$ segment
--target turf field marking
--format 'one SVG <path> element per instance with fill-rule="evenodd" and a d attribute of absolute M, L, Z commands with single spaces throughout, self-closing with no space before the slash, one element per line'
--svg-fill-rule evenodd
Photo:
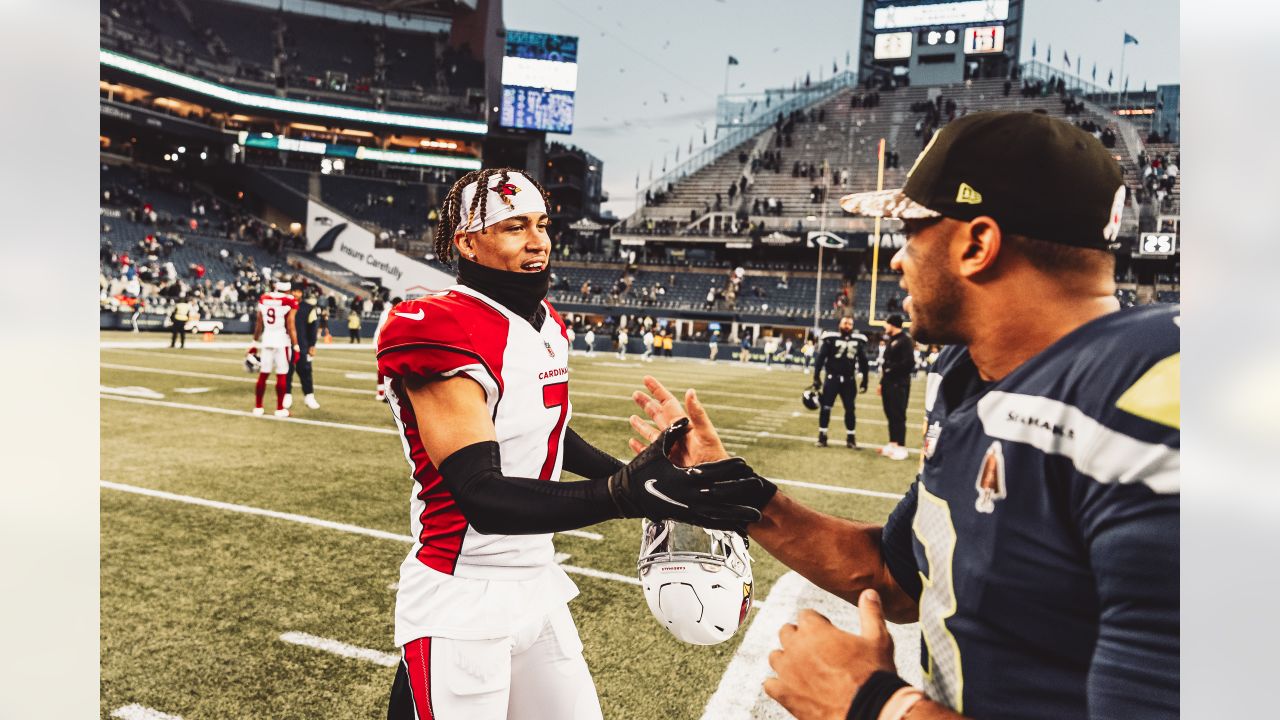
<path fill-rule="evenodd" d="M 858 631 L 858 614 L 855 606 L 817 587 L 794 571 L 789 571 L 777 580 L 768 595 L 768 603 L 754 619 L 703 712 L 701 720 L 741 720 L 788 717 L 775 702 L 763 693 L 763 683 L 772 672 L 768 664 L 768 654 L 778 646 L 778 633 L 784 623 L 793 621 L 800 607 L 812 607 L 826 616 L 841 629 L 854 632 Z M 919 687 L 921 674 L 919 652 L 919 630 L 917 624 L 901 625 L 888 622 L 888 629 L 895 642 L 895 663 L 901 676 Z"/>
<path fill-rule="evenodd" d="M 286 418 L 278 418 L 271 416 L 254 416 L 251 412 L 182 403 L 115 396 L 102 394 L 99 398 L 125 402 L 243 417 L 280 422 L 304 424 L 383 434 L 398 435 L 397 431 L 391 429 L 290 417 Z M 776 483 L 844 494 L 853 494 L 900 499 L 902 495 L 871 490 L 774 478 L 768 478 Z M 811 438 L 762 432 L 755 435 L 762 438 L 777 438 L 808 442 Z M 615 421 L 626 421 L 626 418 L 580 413 L 575 413 L 574 417 Z M 878 446 L 867 443 L 858 443 L 861 448 L 877 448 Z M 593 536 L 588 539 L 602 539 L 594 533 L 585 533 L 582 537 Z M 586 531 L 566 531 L 562 534 L 578 534 Z M 909 453 L 918 454 L 919 450 L 908 448 Z"/>
<path fill-rule="evenodd" d="M 400 656 L 376 650 L 356 646 L 332 639 L 320 637 L 297 631 L 289 631 L 280 635 L 279 639 L 284 642 L 316 649 L 349 658 L 367 661 L 386 667 L 396 667 L 400 661 Z"/>
<path fill-rule="evenodd" d="M 114 387 L 100 385 L 100 393 L 106 393 L 115 395 L 144 398 L 149 399 L 162 399 L 164 395 L 149 388 L 138 386 Z"/>
<path fill-rule="evenodd" d="M 271 415 L 255 416 L 251 412 L 218 407 L 194 405 L 187 403 L 183 403 L 99 394 L 100 398 L 124 402 L 130 402 L 178 409 L 191 410 L 236 416 L 268 421 L 301 424 L 399 436 L 398 432 L 394 429 L 350 424 L 293 417 L 275 417 Z"/>
<path fill-rule="evenodd" d="M 135 703 L 118 708 L 111 713 L 111 717 L 123 720 L 183 720 L 180 716 L 168 714 Z"/>
<path fill-rule="evenodd" d="M 190 387 L 186 388 L 175 388 L 174 392 L 185 394 L 198 394 L 210 392 L 213 389 L 206 387 Z"/>
<path fill-rule="evenodd" d="M 150 352 L 127 350 L 117 350 L 113 352 L 139 355 L 166 360 L 181 359 L 223 364 L 229 364 L 243 367 L 243 359 L 210 357 L 190 354 L 182 355 L 157 354 Z M 319 363 L 313 362 L 313 372 L 339 373 L 344 374 L 349 373 L 350 369 L 324 367 Z"/>
<path fill-rule="evenodd" d="M 185 495 L 102 480 L 101 486 L 109 489 L 200 506 L 252 515 L 256 515 L 305 524 L 370 537 L 409 543 L 415 542 L 411 536 L 301 515 Z M 556 533 L 598 541 L 603 540 L 602 534 L 580 530 L 570 530 Z"/>
<path fill-rule="evenodd" d="M 119 370 L 124 371 L 199 378 L 224 380 L 232 382 L 253 384 L 257 382 L 257 373 L 247 373 L 243 376 L 207 373 L 140 366 L 109 363 L 100 363 L 100 368 Z M 370 391 L 366 389 L 360 389 L 348 387 L 320 385 L 314 385 L 315 389 L 332 392 L 367 395 Z"/>
<path fill-rule="evenodd" d="M 778 478 L 767 478 L 776 484 L 792 486 L 837 493 L 859 495 L 899 500 L 903 498 L 903 494 L 847 487 L 826 485 L 802 481 L 789 480 Z"/>

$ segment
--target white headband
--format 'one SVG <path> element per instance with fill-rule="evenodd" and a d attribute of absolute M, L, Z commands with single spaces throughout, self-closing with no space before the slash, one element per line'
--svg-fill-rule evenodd
<path fill-rule="evenodd" d="M 501 181 L 501 176 L 491 177 L 487 180 L 489 194 L 487 198 L 484 218 L 480 217 L 478 205 L 474 216 L 469 213 L 478 188 L 477 182 L 472 182 L 463 188 L 460 199 L 460 221 L 454 232 L 478 232 L 508 218 L 529 213 L 547 213 L 545 201 L 537 187 L 523 174 L 512 172 L 505 183 Z"/>

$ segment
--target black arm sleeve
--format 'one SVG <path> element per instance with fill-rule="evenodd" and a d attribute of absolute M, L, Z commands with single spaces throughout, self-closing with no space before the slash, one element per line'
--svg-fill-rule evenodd
<path fill-rule="evenodd" d="M 864 343 L 859 343 L 857 353 L 857 359 L 859 371 L 863 376 L 863 385 L 865 386 L 868 381 L 867 379 L 869 374 L 869 365 L 866 353 L 866 347 Z"/>
<path fill-rule="evenodd" d="M 624 463 L 590 444 L 572 429 L 568 428 L 565 433 L 563 455 L 563 469 L 586 478 L 605 478 L 626 466 Z"/>
<path fill-rule="evenodd" d="M 472 444 L 453 453 L 440 464 L 439 469 L 445 485 L 470 525 L 482 534 L 540 534 L 580 528 L 622 516 L 609 494 L 607 477 L 579 482 L 553 482 L 528 478 L 510 477 L 502 475 L 499 445 L 494 440 Z"/>

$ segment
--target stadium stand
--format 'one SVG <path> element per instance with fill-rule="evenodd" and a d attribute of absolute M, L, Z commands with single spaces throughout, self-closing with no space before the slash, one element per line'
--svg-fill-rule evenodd
<path fill-rule="evenodd" d="M 471 90 L 484 87 L 483 63 L 473 59 L 468 48 L 448 48 L 441 34 L 380 27 L 371 24 L 269 9 L 225 0 L 104 0 L 99 12 L 101 46 L 171 67 L 192 75 L 262 92 L 275 92 L 283 81 L 286 94 L 307 99 L 335 100 L 365 106 L 417 106 L 473 118 L 483 109 L 463 97 Z"/>
<path fill-rule="evenodd" d="M 1119 120 L 1108 116 L 1099 108 L 1044 89 L 1005 95 L 1003 79 L 985 79 L 944 87 L 908 87 L 890 91 L 842 90 L 823 102 L 775 119 L 773 124 L 710 164 L 676 181 L 627 220 L 618 232 L 699 235 L 712 225 L 717 192 L 724 211 L 740 220 L 727 235 L 746 233 L 750 222 L 766 231 L 799 229 L 799 220 L 826 211 L 830 227 L 837 226 L 844 217 L 837 200 L 844 194 L 876 188 L 879 138 L 885 138 L 888 161 L 883 186 L 896 187 L 903 183 L 910 165 L 929 137 L 929 130 L 975 110 L 1015 110 L 1041 112 L 1107 132 Z M 1138 150 L 1129 148 L 1122 133 L 1111 131 L 1109 136 L 1131 189 L 1139 186 Z M 825 202 L 819 197 L 826 163 L 829 186 Z M 729 184 L 737 182 L 740 190 L 729 200 Z"/>

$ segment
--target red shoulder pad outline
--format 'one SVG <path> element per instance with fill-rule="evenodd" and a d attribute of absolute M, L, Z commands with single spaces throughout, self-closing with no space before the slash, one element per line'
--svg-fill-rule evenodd
<path fill-rule="evenodd" d="M 415 378 L 424 379 L 449 373 L 470 365 L 482 365 L 501 393 L 503 389 L 502 367 L 509 329 L 509 321 L 506 316 L 477 299 L 461 293 L 447 294 L 405 301 L 393 308 L 380 332 L 377 350 L 379 373 L 393 379 Z"/>

